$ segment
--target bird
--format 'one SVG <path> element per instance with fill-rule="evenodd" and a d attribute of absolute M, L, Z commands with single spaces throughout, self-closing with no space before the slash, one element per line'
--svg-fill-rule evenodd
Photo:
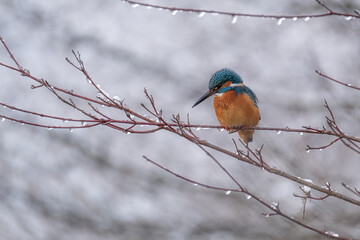
<path fill-rule="evenodd" d="M 210 79 L 209 84 L 209 91 L 199 98 L 192 107 L 193 108 L 214 94 L 214 109 L 219 122 L 229 133 L 233 133 L 237 131 L 239 136 L 246 145 L 253 140 L 254 130 L 236 130 L 240 128 L 251 127 L 257 126 L 261 118 L 256 94 L 248 87 L 244 85 L 241 77 L 234 71 L 228 68 L 223 68 L 214 73 Z"/>

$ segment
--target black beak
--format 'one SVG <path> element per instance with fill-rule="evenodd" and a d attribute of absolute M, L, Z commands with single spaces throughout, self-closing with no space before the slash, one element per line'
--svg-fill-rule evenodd
<path fill-rule="evenodd" d="M 194 107 L 205 100 L 206 99 L 216 93 L 216 91 L 212 91 L 210 90 L 207 92 L 197 101 L 196 102 L 192 107 L 192 108 Z"/>

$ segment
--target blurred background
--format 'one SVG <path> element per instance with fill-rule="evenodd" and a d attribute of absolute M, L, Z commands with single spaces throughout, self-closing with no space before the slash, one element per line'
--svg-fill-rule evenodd
<path fill-rule="evenodd" d="M 209 77 L 222 67 L 232 68 L 241 75 L 245 83 L 257 94 L 262 118 L 259 126 L 299 128 L 303 126 L 321 127 L 326 124 L 327 110 L 322 106 L 326 98 L 343 132 L 356 136 L 360 135 L 360 92 L 327 81 L 315 73 L 316 68 L 335 78 L 359 86 L 360 66 L 360 20 L 334 16 L 314 19 L 284 20 L 281 24 L 275 19 L 248 18 L 240 17 L 233 25 L 231 17 L 207 14 L 201 17 L 194 13 L 178 12 L 175 16 L 169 11 L 130 6 L 118 0 L 60 1 L 0 0 L 0 33 L 23 67 L 30 70 L 31 74 L 62 88 L 70 89 L 87 96 L 96 96 L 96 92 L 80 73 L 65 61 L 65 57 L 73 58 L 71 50 L 79 51 L 92 79 L 112 96 L 119 96 L 132 109 L 145 113 L 139 104 L 148 103 L 143 91 L 146 86 L 167 119 L 179 113 L 184 121 L 188 113 L 193 124 L 217 124 L 210 98 L 192 110 L 191 105 L 207 90 Z M 235 187 L 229 178 L 195 145 L 166 132 L 143 135 L 128 135 L 103 127 L 79 130 L 49 130 L 26 126 L 5 120 L 0 125 L 0 239 L 76 239 L 80 240 L 110 239 L 290 239 L 326 239 L 279 217 L 265 218 L 262 214 L 266 209 L 243 194 L 229 194 L 201 188 L 178 179 L 144 160 L 143 154 L 182 175 L 200 182 L 223 187 Z M 263 157 L 268 164 L 320 185 L 330 182 L 337 191 L 351 195 L 340 183 L 360 188 L 360 157 L 340 143 L 322 151 L 305 152 L 307 145 L 322 146 L 334 139 L 327 136 L 257 131 L 251 147 L 257 148 L 264 144 Z M 211 151 L 231 172 L 242 185 L 268 203 L 277 201 L 284 212 L 297 219 L 302 220 L 302 202 L 292 194 L 301 194 L 297 184 Z M 30 89 L 31 80 L 0 67 L 0 101 L 18 107 L 43 113 L 76 118 L 81 115 L 60 101 L 44 88 Z M 305 14 L 326 12 L 316 1 L 255 0 L 251 1 L 226 0 L 179 1 L 147 1 L 159 5 L 259 14 Z M 351 238 L 360 238 L 360 208 L 333 198 L 307 202 L 304 223 Z M 220 146 L 234 151 L 232 139 L 237 136 L 214 130 L 197 131 L 200 137 Z M 360 7 L 360 0 L 323 1 L 332 9 L 351 13 Z M 38 123 L 48 123 L 43 119 L 2 108 L 0 113 Z M 0 48 L 0 62 L 12 64 L 6 52 Z M 113 112 L 120 120 L 125 118 L 122 113 Z"/>

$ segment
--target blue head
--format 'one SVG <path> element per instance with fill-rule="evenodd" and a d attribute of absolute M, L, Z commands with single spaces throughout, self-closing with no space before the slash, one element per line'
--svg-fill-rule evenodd
<path fill-rule="evenodd" d="M 236 83 L 240 84 L 243 82 L 241 78 L 237 73 L 230 69 L 226 68 L 224 68 L 214 73 L 211 78 L 209 82 L 209 88 L 210 92 L 213 88 L 213 90 L 217 89 L 215 88 L 220 89 L 223 84 L 229 81 L 231 81 L 231 83 Z"/>
<path fill-rule="evenodd" d="M 243 82 L 240 76 L 232 70 L 227 68 L 224 68 L 214 73 L 211 78 L 209 82 L 209 91 L 202 96 L 193 106 L 194 107 L 203 101 L 207 98 L 218 92 L 225 92 L 229 90 L 232 90 L 239 87 L 239 86 L 243 86 Z M 229 82 L 230 80 L 230 86 L 224 87 L 222 86 L 226 83 Z M 236 89 L 236 94 L 240 93 L 238 89 Z"/>

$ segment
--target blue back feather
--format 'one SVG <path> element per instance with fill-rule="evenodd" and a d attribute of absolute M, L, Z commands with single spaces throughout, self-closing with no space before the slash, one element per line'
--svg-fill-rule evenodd
<path fill-rule="evenodd" d="M 258 104 L 258 100 L 256 95 L 249 87 L 245 86 L 241 87 L 235 87 L 235 93 L 238 94 L 240 93 L 241 94 L 245 93 L 249 95 L 253 102 L 256 107 L 258 107 L 257 102 Z"/>
<path fill-rule="evenodd" d="M 258 100 L 256 95 L 249 87 L 245 86 L 238 86 L 236 87 L 227 87 L 219 89 L 218 93 L 224 93 L 231 90 L 235 90 L 236 95 L 241 94 L 245 94 L 249 95 L 249 96 L 253 102 L 256 107 L 258 107 L 257 102 L 258 104 Z"/>

